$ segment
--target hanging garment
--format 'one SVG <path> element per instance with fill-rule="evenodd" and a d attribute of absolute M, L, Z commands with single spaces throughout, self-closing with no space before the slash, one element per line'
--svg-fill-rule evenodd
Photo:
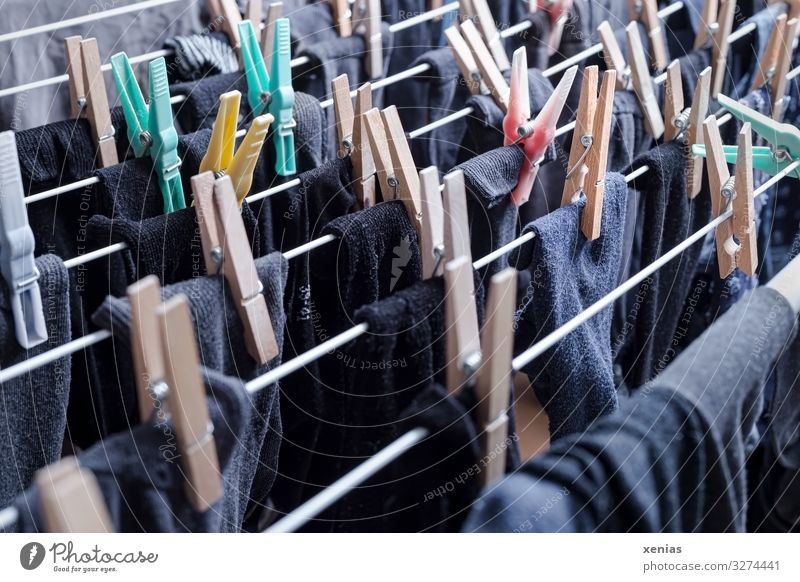
<path fill-rule="evenodd" d="M 561 326 L 610 292 L 616 285 L 621 255 L 622 229 L 625 219 L 627 188 L 623 176 L 610 172 L 605 179 L 605 191 L 600 238 L 587 242 L 580 230 L 581 211 L 585 204 L 583 200 L 563 207 L 528 225 L 522 232 L 532 232 L 535 236 L 533 240 L 512 253 L 508 263 L 520 270 L 529 271 L 530 281 L 515 314 L 515 353 L 519 353 Z M 617 406 L 611 359 L 611 309 L 609 308 L 580 327 L 521 370 L 527 374 L 549 417 L 551 442 L 568 434 L 585 430 L 592 421 L 615 410 Z"/>
<path fill-rule="evenodd" d="M 224 277 L 219 275 L 210 277 L 199 277 L 164 287 L 161 294 L 165 300 L 180 293 L 187 296 L 197 330 L 196 334 L 201 362 L 205 367 L 223 374 L 249 380 L 265 373 L 282 363 L 280 355 L 264 365 L 257 364 L 248 353 L 244 341 L 244 328 Z M 242 452 L 232 461 L 239 477 L 235 527 L 251 528 L 259 522 L 261 511 L 268 506 L 268 497 L 276 475 L 279 446 L 282 432 L 280 419 L 279 388 L 273 385 L 254 394 L 250 406 L 254 408 L 249 424 L 240 437 Z M 130 306 L 126 298 L 109 297 L 92 317 L 97 325 L 114 333 L 117 348 L 114 374 L 109 377 L 119 377 L 120 383 L 126 411 L 136 410 L 134 386 L 130 383 L 134 377 L 132 362 L 129 357 L 131 317 Z M 277 252 L 255 261 L 280 354 L 283 344 L 283 331 L 285 323 L 282 302 L 288 266 L 286 260 Z M 121 412 L 122 429 L 135 421 Z"/>
<path fill-rule="evenodd" d="M 680 318 L 685 300 L 697 293 L 692 289 L 693 277 L 702 249 L 702 242 L 690 247 L 677 258 L 662 267 L 630 292 L 625 299 L 623 317 L 614 327 L 612 350 L 616 363 L 621 366 L 622 378 L 618 379 L 633 389 L 639 387 L 663 370 L 676 354 L 675 349 L 684 330 Z M 710 197 L 706 189 L 692 200 L 687 193 L 685 146 L 677 141 L 658 146 L 639 158 L 623 173 L 627 174 L 639 167 L 648 166 L 649 171 L 628 185 L 635 190 L 628 197 L 639 196 L 639 214 L 628 218 L 638 224 L 637 252 L 630 272 L 635 273 L 646 267 L 711 221 Z"/>
<path fill-rule="evenodd" d="M 185 474 L 181 468 L 174 432 L 165 413 L 157 413 L 150 422 L 140 424 L 108 437 L 87 450 L 76 454 L 82 468 L 91 470 L 96 478 L 109 513 L 114 531 L 128 533 L 162 533 L 239 531 L 240 517 L 231 502 L 239 497 L 236 458 L 242 456 L 243 442 L 252 406 L 240 380 L 227 377 L 201 367 L 201 376 L 206 384 L 206 396 L 221 473 L 223 497 L 205 512 L 199 512 L 190 505 L 185 492 Z M 44 531 L 38 489 L 34 486 L 16 499 L 15 504 L 19 516 L 15 528 L 17 532 L 35 533 Z"/>
<path fill-rule="evenodd" d="M 66 356 L 0 385 L 0 507 L 5 507 L 21 492 L 31 484 L 35 471 L 60 458 L 67 420 L 67 408 L 70 397 L 71 375 L 71 358 Z M 24 349 L 16 342 L 15 327 L 7 286 L 3 280 L 0 296 L 2 339 L 0 346 L 0 367 L 6 368 L 58 347 L 72 340 L 70 319 L 69 280 L 67 269 L 59 258 L 53 255 L 43 255 L 35 261 L 40 274 L 39 285 L 48 338 L 45 342 L 29 350 Z M 84 418 L 88 409 L 83 409 Z"/>
<path fill-rule="evenodd" d="M 177 36 L 167 39 L 164 44 L 164 49 L 174 51 L 167 59 L 167 71 L 171 83 L 193 81 L 220 74 L 236 73 L 239 69 L 239 63 L 236 53 L 230 44 L 226 35 L 221 32 L 205 32 L 183 36 Z"/>
<path fill-rule="evenodd" d="M 747 497 L 744 467 L 744 445 L 761 408 L 763 379 L 793 333 L 796 317 L 785 298 L 774 290 L 763 287 L 735 306 L 646 388 L 624 402 L 619 413 L 601 419 L 585 433 L 570 435 L 556 443 L 545 453 L 525 463 L 521 470 L 490 489 L 475 506 L 463 531 L 613 532 L 708 532 L 743 531 Z"/>

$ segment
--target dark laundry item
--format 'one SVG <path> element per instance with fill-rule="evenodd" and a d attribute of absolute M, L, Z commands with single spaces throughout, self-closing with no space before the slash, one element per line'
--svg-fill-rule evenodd
<path fill-rule="evenodd" d="M 743 98 L 750 92 L 753 81 L 758 72 L 760 59 L 765 50 L 777 16 L 786 12 L 786 5 L 782 3 L 776 3 L 759 10 L 741 24 L 742 27 L 754 24 L 756 28 L 743 39 L 730 44 L 729 54 L 726 63 L 728 68 L 723 91 L 726 95 L 736 100 Z"/>
<path fill-rule="evenodd" d="M 221 32 L 203 32 L 205 33 L 171 37 L 164 42 L 164 48 L 174 52 L 167 58 L 167 69 L 172 83 L 192 81 L 215 75 L 233 73 L 239 71 L 239 64 L 237 56 L 226 35 Z"/>
<path fill-rule="evenodd" d="M 468 98 L 465 106 L 472 107 L 473 111 L 467 118 L 467 134 L 461 146 L 458 157 L 459 161 L 466 161 L 477 155 L 498 147 L 502 146 L 504 141 L 503 122 L 505 114 L 490 95 L 478 95 Z M 540 111 L 555 90 L 549 79 L 543 76 L 539 70 L 528 69 L 528 83 L 531 113 L 534 116 Z M 555 159 L 555 148 L 551 145 L 545 152 L 545 158 L 542 165 Z"/>
<path fill-rule="evenodd" d="M 275 250 L 290 250 L 321 236 L 324 228 L 330 221 L 347 214 L 356 202 L 351 189 L 351 162 L 348 158 L 329 160 L 313 170 L 299 175 L 300 184 L 292 189 L 265 199 L 259 216 L 266 245 Z M 319 428 L 318 421 L 323 387 L 318 362 L 315 361 L 281 380 L 281 407 L 284 432 L 281 448 L 280 473 L 275 485 L 273 498 L 277 512 L 286 512 L 295 508 L 303 497 L 305 478 L 309 470 L 310 452 L 315 449 Z M 289 275 L 284 296 L 286 319 L 284 358 L 287 361 L 311 349 L 329 337 L 319 323 L 319 314 L 315 305 L 316 285 L 312 286 L 310 261 L 316 251 L 293 258 L 289 266 Z M 327 288 L 321 287 L 321 294 L 328 293 Z"/>
<path fill-rule="evenodd" d="M 509 40 L 514 50 L 520 46 L 526 46 L 527 63 L 529 68 L 543 70 L 547 68 L 550 59 L 549 50 L 551 20 L 549 14 L 543 10 L 538 10 L 535 12 L 527 14 L 522 18 L 531 22 L 528 29 L 519 35 L 510 39 Z"/>
<path fill-rule="evenodd" d="M 516 186 L 524 157 L 522 150 L 516 146 L 503 146 L 474 157 L 455 168 L 464 172 L 469 216 L 472 259 L 476 260 L 485 256 L 516 238 L 520 229 L 518 208 L 511 199 L 510 193 Z M 485 269 L 485 278 L 490 278 L 508 265 L 508 255 L 504 255 L 491 263 Z"/>
<path fill-rule="evenodd" d="M 622 236 L 628 191 L 623 175 L 609 172 L 606 176 L 600 237 L 593 241 L 586 240 L 580 230 L 580 221 L 585 199 L 560 208 L 530 224 L 522 231 L 534 233 L 534 239 L 513 253 L 508 262 L 518 269 L 529 273 L 531 278 L 515 314 L 515 353 L 520 353 L 558 328 L 609 293 L 616 286 L 621 256 Z M 551 443 L 570 433 L 583 431 L 597 418 L 617 410 L 617 401 L 611 358 L 611 308 L 609 307 L 563 339 L 520 370 L 528 375 L 538 398 L 548 413 Z"/>
<path fill-rule="evenodd" d="M 646 279 L 628 295 L 626 312 L 620 326 L 615 326 L 611 349 L 617 363 L 622 365 L 625 384 L 636 389 L 658 374 L 676 356 L 674 347 L 684 332 L 680 318 L 685 301 L 693 295 L 692 283 L 702 248 L 702 242 L 692 246 Z M 671 142 L 658 146 L 639 158 L 622 173 L 627 174 L 639 167 L 648 166 L 649 171 L 628 185 L 636 191 L 628 196 L 639 196 L 639 215 L 627 218 L 640 224 L 641 240 L 631 271 L 636 272 L 649 265 L 709 222 L 711 218 L 710 197 L 706 190 L 691 200 L 687 193 L 685 146 L 679 142 Z"/>
<path fill-rule="evenodd" d="M 761 408 L 763 380 L 793 333 L 796 317 L 786 299 L 772 289 L 761 288 L 735 306 L 644 390 L 625 400 L 619 413 L 599 419 L 586 433 L 571 435 L 553 444 L 549 451 L 525 463 L 519 471 L 492 487 L 476 505 L 462 530 L 467 531 L 611 532 L 714 532 L 743 531 L 746 502 L 744 445 Z M 552 509 L 542 512 L 541 507 L 549 501 Z"/>
<path fill-rule="evenodd" d="M 195 325 L 201 364 L 208 368 L 228 376 L 249 380 L 265 373 L 281 363 L 285 320 L 282 303 L 288 267 L 286 260 L 277 252 L 256 260 L 256 267 L 262 286 L 280 354 L 265 365 L 257 364 L 248 353 L 244 341 L 244 329 L 223 276 L 199 277 L 161 288 L 164 300 L 181 293 L 188 297 Z M 257 393 L 252 399 L 253 412 L 246 434 L 241 437 L 243 453 L 236 471 L 240 476 L 237 506 L 238 524 L 247 529 L 258 523 L 276 475 L 279 447 L 282 431 L 280 418 L 279 389 L 276 384 Z M 135 411 L 135 388 L 130 382 L 134 377 L 132 362 L 129 357 L 131 316 L 129 303 L 126 298 L 109 297 L 93 316 L 94 323 L 113 332 L 117 348 L 113 371 L 110 376 L 120 378 L 119 397 L 125 406 L 115 417 L 121 425 L 120 430 L 134 422 L 134 418 L 125 418 L 125 411 Z"/>
<path fill-rule="evenodd" d="M 464 108 L 470 94 L 450 48 L 447 46 L 426 52 L 409 66 L 414 67 L 425 64 L 430 67 L 428 71 L 415 76 L 409 84 L 414 86 L 418 95 L 416 102 L 407 106 L 404 111 L 404 128 L 409 131 L 439 120 Z M 466 131 L 466 119 L 460 118 L 410 141 L 412 152 L 416 163 L 421 167 L 435 165 L 441 170 L 453 167 L 456 163 L 459 145 L 463 142 Z"/>
<path fill-rule="evenodd" d="M 222 498 L 205 512 L 199 512 L 190 505 L 185 493 L 185 475 L 180 464 L 180 454 L 176 447 L 173 427 L 164 413 L 157 413 L 149 422 L 140 424 L 108 437 L 91 448 L 76 455 L 81 467 L 90 470 L 98 481 L 115 532 L 136 533 L 162 533 L 239 531 L 237 509 L 230 501 L 237 499 L 239 486 L 237 460 L 244 455 L 242 438 L 246 433 L 252 405 L 241 381 L 201 367 L 201 375 L 206 385 L 206 396 L 221 473 L 223 488 Z M 38 488 L 32 487 L 14 502 L 19 515 L 14 531 L 31 533 L 44 531 Z"/>
<path fill-rule="evenodd" d="M 354 89 L 371 80 L 365 69 L 365 64 L 368 57 L 364 35 L 354 34 L 348 37 L 338 37 L 308 46 L 297 57 L 308 57 L 308 63 L 297 69 L 294 75 L 293 84 L 296 91 L 301 91 L 320 99 L 331 97 L 332 81 L 341 74 L 347 74 L 350 87 Z M 336 121 L 334 107 L 328 107 L 326 111 L 325 124 L 322 129 L 328 134 L 325 140 L 329 148 L 325 153 L 325 159 L 333 159 L 337 156 Z M 387 24 L 382 24 L 382 40 L 384 69 L 388 68 L 392 51 L 392 37 Z M 382 108 L 382 89 L 372 91 L 372 106 Z M 380 77 L 384 77 L 384 72 L 380 72 Z"/>
<path fill-rule="evenodd" d="M 71 357 L 65 356 L 0 385 L 0 507 L 6 506 L 31 484 L 35 471 L 60 458 L 67 421 L 67 412 L 71 383 Z M 0 325 L 2 329 L 0 347 L 0 366 L 5 369 L 63 345 L 72 340 L 70 316 L 69 277 L 63 262 L 55 255 L 44 255 L 35 260 L 40 274 L 38 281 L 48 339 L 36 347 L 26 350 L 17 343 L 10 299 L 5 279 L 0 286 Z"/>

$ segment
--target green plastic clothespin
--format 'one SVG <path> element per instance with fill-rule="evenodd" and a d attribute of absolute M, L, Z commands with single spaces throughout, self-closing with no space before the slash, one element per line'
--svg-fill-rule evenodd
<path fill-rule="evenodd" d="M 293 131 L 296 124 L 293 118 L 294 92 L 292 87 L 290 55 L 290 25 L 287 17 L 276 20 L 272 51 L 271 75 L 267 70 L 251 20 L 245 20 L 238 24 L 244 70 L 248 86 L 247 95 L 249 105 L 255 117 L 267 112 L 273 115 L 273 139 L 276 151 L 275 171 L 280 175 L 285 176 L 296 174 L 296 169 Z"/>
<path fill-rule="evenodd" d="M 753 168 L 774 176 L 796 161 L 800 160 L 800 130 L 790 124 L 778 122 L 720 93 L 718 97 L 719 104 L 724 107 L 735 117 L 745 122 L 750 122 L 753 130 L 773 146 L 767 147 L 752 147 Z M 736 163 L 738 147 L 725 145 L 723 149 L 727 163 Z M 706 157 L 706 149 L 704 145 L 694 144 L 692 150 L 694 155 Z M 787 175 L 795 178 L 800 179 L 800 167 Z"/>
<path fill-rule="evenodd" d="M 111 56 L 112 69 L 116 85 L 119 92 L 126 122 L 129 142 L 137 159 L 148 153 L 153 160 L 164 202 L 164 212 L 168 213 L 186 207 L 180 173 L 181 161 L 177 153 L 178 135 L 174 126 L 165 59 L 161 57 L 149 62 L 149 105 L 145 101 L 126 54 L 122 52 Z"/>

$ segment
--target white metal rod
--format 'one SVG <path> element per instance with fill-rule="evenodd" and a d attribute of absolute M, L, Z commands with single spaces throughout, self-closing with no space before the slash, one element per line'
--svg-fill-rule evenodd
<path fill-rule="evenodd" d="M 411 68 L 386 77 L 377 81 L 371 82 L 371 88 L 374 90 L 382 88 L 405 79 L 410 78 L 427 71 L 431 68 L 429 64 L 424 63 Z M 320 101 L 320 106 L 323 110 L 333 105 L 333 98 Z M 357 96 L 357 90 L 352 90 L 350 93 L 351 98 Z"/>
<path fill-rule="evenodd" d="M 475 110 L 471 107 L 467 107 L 421 127 L 408 133 L 408 138 L 413 139 L 446 125 L 456 120 L 470 115 Z"/>
<path fill-rule="evenodd" d="M 105 257 L 128 248 L 126 243 L 116 243 L 76 257 L 64 261 L 64 265 L 68 269 Z"/>
<path fill-rule="evenodd" d="M 300 178 L 295 178 L 283 184 L 246 197 L 247 203 L 252 203 L 275 194 L 289 189 L 300 184 Z"/>
<path fill-rule="evenodd" d="M 422 428 L 415 428 L 405 434 L 371 457 L 268 528 L 262 533 L 286 533 L 293 532 L 337 501 L 354 488 L 368 479 L 409 450 L 427 436 L 429 430 Z"/>
<path fill-rule="evenodd" d="M 321 237 L 317 238 L 284 253 L 282 254 L 286 260 L 290 260 L 301 255 L 311 251 L 337 239 L 336 235 L 328 234 Z"/>
<path fill-rule="evenodd" d="M 729 209 L 703 227 L 609 293 L 563 325 L 513 359 L 512 364 L 512 369 L 518 371 L 538 357 L 584 323 L 614 303 L 614 301 L 625 294 L 653 273 L 678 256 L 693 244 L 699 241 L 732 215 L 733 210 Z M 760 195 L 780 180 L 800 167 L 800 161 L 795 161 L 754 191 L 754 196 Z"/>
<path fill-rule="evenodd" d="M 299 355 L 274 369 L 246 383 L 246 390 L 252 394 L 276 382 L 335 349 L 364 334 L 368 329 L 367 323 L 361 323 Z"/>
<path fill-rule="evenodd" d="M 438 8 L 424 12 L 415 16 L 390 25 L 389 30 L 392 34 L 415 26 L 428 21 L 452 11 L 459 9 L 459 1 L 448 3 Z"/>
<path fill-rule="evenodd" d="M 108 18 L 128 13 L 141 11 L 150 8 L 176 2 L 179 0 L 147 0 L 138 3 L 122 7 L 97 12 L 77 17 L 30 28 L 16 31 L 0 35 L 0 43 L 52 31 L 83 24 Z"/>
<path fill-rule="evenodd" d="M 99 330 L 27 359 L 7 368 L 0 370 L 0 385 L 8 381 L 23 375 L 36 369 L 51 363 L 63 357 L 65 357 L 111 337 L 111 333 L 105 330 Z"/>
<path fill-rule="evenodd" d="M 99 178 L 95 177 L 85 179 L 48 190 L 40 193 L 25 197 L 24 201 L 26 205 L 53 197 L 63 193 L 69 192 L 81 189 L 87 186 L 93 185 L 100 182 Z"/>

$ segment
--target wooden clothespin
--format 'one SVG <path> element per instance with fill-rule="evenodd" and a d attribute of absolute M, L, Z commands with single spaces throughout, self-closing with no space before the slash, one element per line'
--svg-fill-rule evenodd
<path fill-rule="evenodd" d="M 84 39 L 80 36 L 72 36 L 65 39 L 65 48 L 67 59 L 67 72 L 69 83 L 72 117 L 76 118 L 84 114 L 88 120 L 93 140 L 97 149 L 97 166 L 103 168 L 119 164 L 115 140 L 115 129 L 112 123 L 97 41 L 93 38 Z"/>
<path fill-rule="evenodd" d="M 720 277 L 725 278 L 738 267 L 748 275 L 753 275 L 757 266 L 757 249 L 753 192 L 751 127 L 749 123 L 744 124 L 738 136 L 738 146 L 735 178 L 730 177 L 716 116 L 709 116 L 704 122 L 706 142 L 706 155 L 708 162 L 709 187 L 712 199 L 712 211 L 715 217 L 722 214 L 731 202 L 733 217 L 717 226 L 715 236 Z"/>
<path fill-rule="evenodd" d="M 233 183 L 239 207 L 251 190 L 254 171 L 260 156 L 263 145 L 274 117 L 268 113 L 254 118 L 240 146 L 236 149 L 235 144 L 241 96 L 238 90 L 220 95 L 220 107 L 214 123 L 208 149 L 199 166 L 199 172 L 213 172 L 216 177 L 229 176 Z"/>
<path fill-rule="evenodd" d="M 497 104 L 504 112 L 508 111 L 510 89 L 501 71 L 489 51 L 474 24 L 470 19 L 461 24 L 461 32 L 469 48 L 480 72 L 481 78 Z"/>
<path fill-rule="evenodd" d="M 479 334 L 474 292 L 473 268 L 469 257 L 463 255 L 446 264 L 444 274 L 446 323 L 446 354 L 447 359 L 446 378 L 448 393 L 452 394 L 458 391 L 468 383 L 479 366 L 481 358 Z"/>
<path fill-rule="evenodd" d="M 275 38 L 277 21 L 283 17 L 283 2 L 273 2 L 268 6 L 267 17 L 265 23 L 264 29 L 261 34 L 261 48 L 262 54 L 266 68 L 268 74 L 272 74 L 273 59 L 271 58 L 275 42 Z M 257 29 L 257 24 L 261 20 L 253 20 L 251 19 Z M 258 0 L 253 1 L 258 4 Z"/>
<path fill-rule="evenodd" d="M 421 232 L 419 244 L 423 265 L 423 279 L 433 278 L 441 274 L 441 267 L 445 257 L 444 227 L 445 223 L 442 196 L 440 192 L 438 170 L 436 166 L 431 166 L 419 172 L 422 217 Z"/>
<path fill-rule="evenodd" d="M 712 70 L 711 96 L 715 99 L 722 90 L 727 72 L 727 58 L 729 50 L 729 37 L 732 30 L 737 0 L 720 0 L 719 13 L 717 27 L 714 33 L 712 47 L 712 58 L 711 62 Z"/>
<path fill-rule="evenodd" d="M 647 31 L 654 69 L 660 72 L 667 67 L 666 41 L 664 32 L 658 12 L 657 0 L 629 0 L 629 17 L 632 22 L 641 21 Z"/>
<path fill-rule="evenodd" d="M 378 179 L 381 186 L 383 200 L 401 199 L 419 238 L 421 234 L 421 223 L 422 215 L 419 177 L 396 107 L 391 106 L 380 112 L 374 107 L 365 114 L 366 123 L 373 159 L 377 169 Z"/>
<path fill-rule="evenodd" d="M 257 29 L 262 21 L 262 4 L 261 0 L 248 0 L 244 12 L 244 19 L 252 21 Z"/>
<path fill-rule="evenodd" d="M 352 15 L 350 7 L 350 2 L 347 0 L 330 0 L 332 14 L 334 26 L 336 29 L 340 37 L 347 37 L 351 36 L 353 32 L 352 27 Z"/>
<path fill-rule="evenodd" d="M 697 32 L 695 38 L 693 48 L 696 50 L 706 47 L 710 42 L 714 31 L 716 27 L 717 15 L 719 0 L 704 0 L 703 8 Z"/>
<path fill-rule="evenodd" d="M 455 59 L 463 78 L 464 83 L 472 95 L 486 94 L 490 91 L 483 82 L 480 71 L 470 48 L 460 31 L 458 25 L 452 25 L 445 30 L 445 38 L 453 53 Z"/>
<path fill-rule="evenodd" d="M 758 62 L 758 68 L 751 87 L 751 91 L 755 91 L 774 78 L 777 71 L 777 66 L 781 50 L 787 18 L 785 14 L 781 14 L 777 16 L 766 47 Z"/>
<path fill-rule="evenodd" d="M 223 29 L 227 36 L 232 47 L 237 50 L 240 46 L 240 39 L 238 30 L 238 26 L 242 19 L 236 0 L 208 0 L 208 9 L 211 16 L 216 19 L 221 19 Z"/>
<path fill-rule="evenodd" d="M 201 233 L 201 238 L 208 274 L 215 274 L 221 270 L 229 286 L 245 332 L 245 341 L 248 352 L 258 364 L 265 364 L 274 358 L 279 352 L 263 292 L 236 199 L 234 188 L 230 176 L 225 176 L 215 180 L 212 172 L 203 172 L 191 180 Z"/>
<path fill-rule="evenodd" d="M 383 44 L 381 24 L 382 20 L 380 0 L 355 0 L 353 6 L 353 29 L 355 33 L 364 36 L 366 48 L 366 72 L 370 79 L 377 79 L 382 77 L 384 73 Z"/>
<path fill-rule="evenodd" d="M 637 25 L 634 21 L 626 27 L 626 32 L 628 44 L 628 58 L 630 66 L 632 88 L 637 97 L 644 116 L 646 131 L 656 140 L 664 134 L 664 124 L 659 105 L 656 99 L 653 80 L 648 69 Z"/>
<path fill-rule="evenodd" d="M 600 235 L 604 196 L 605 179 L 608 157 L 608 151 L 611 129 L 616 76 L 616 71 L 604 71 L 603 79 L 599 91 L 592 128 L 592 141 L 586 157 L 586 165 L 587 169 L 584 181 L 583 190 L 586 197 L 586 204 L 582 212 L 581 229 L 585 237 L 589 240 L 596 240 Z"/>
<path fill-rule="evenodd" d="M 182 470 L 186 476 L 185 491 L 190 502 L 196 510 L 203 511 L 212 506 L 222 495 L 221 471 L 219 465 L 213 431 L 206 404 L 205 390 L 200 373 L 200 364 L 194 329 L 187 298 L 182 295 L 176 295 L 159 307 L 156 312 L 161 333 L 161 344 L 165 367 L 165 379 L 167 387 L 167 403 L 177 442 Z"/>
<path fill-rule="evenodd" d="M 140 422 L 147 422 L 156 410 L 156 402 L 155 387 L 164 382 L 165 372 L 161 339 L 156 311 L 161 304 L 161 294 L 159 280 L 154 274 L 138 281 L 127 288 L 127 295 L 131 309 L 131 347 L 134 369 Z"/>
<path fill-rule="evenodd" d="M 357 91 L 355 112 L 351 100 L 348 76 L 344 73 L 332 81 L 333 106 L 336 120 L 337 140 L 337 156 L 340 158 L 351 157 L 353 184 L 357 199 L 357 205 L 359 209 L 369 208 L 375 204 L 376 187 L 375 166 L 372 157 L 365 126 L 366 122 L 364 114 L 372 108 L 371 85 L 367 82 Z"/>
<path fill-rule="evenodd" d="M 680 62 L 677 58 L 667 67 L 664 96 L 664 115 L 665 121 L 664 142 L 674 141 L 682 131 L 678 126 L 680 117 L 684 110 L 684 101 Z"/>
<path fill-rule="evenodd" d="M 783 116 L 786 100 L 786 85 L 788 72 L 792 62 L 793 44 L 799 27 L 797 18 L 792 18 L 786 22 L 781 43 L 780 42 L 775 68 L 775 73 L 770 80 L 770 88 L 772 103 L 772 118 L 779 121 Z"/>
<path fill-rule="evenodd" d="M 481 474 L 481 481 L 483 486 L 498 479 L 505 473 L 506 457 L 505 453 L 509 419 L 508 414 L 513 351 L 513 323 L 517 286 L 517 270 L 510 267 L 494 275 L 489 284 L 486 319 L 481 335 L 481 344 L 482 360 L 476 376 L 475 392 L 478 403 L 478 426 L 481 431 L 482 450 L 489 463 Z"/>
<path fill-rule="evenodd" d="M 614 34 L 614 32 L 608 21 L 603 21 L 597 28 L 598 35 L 603 48 L 602 51 L 605 64 L 607 70 L 617 70 L 617 76 L 616 87 L 620 90 L 627 90 L 630 86 L 630 76 L 624 56 Z"/>
<path fill-rule="evenodd" d="M 444 211 L 444 232 L 445 262 L 451 262 L 463 255 L 471 260 L 471 242 L 465 184 L 463 171 L 457 170 L 444 175 L 443 203 Z"/>
<path fill-rule="evenodd" d="M 695 144 L 705 144 L 703 120 L 708 112 L 712 72 L 712 68 L 708 67 L 699 74 L 691 107 L 683 112 L 676 123 L 679 129 L 685 132 L 686 142 L 690 147 Z M 693 156 L 690 151 L 688 155 L 687 172 L 687 192 L 690 199 L 695 198 L 700 192 L 702 188 L 703 158 L 698 156 Z"/>
<path fill-rule="evenodd" d="M 501 72 L 509 70 L 511 65 L 505 50 L 502 39 L 497 28 L 494 18 L 486 0 L 462 0 L 460 5 L 461 9 L 461 17 L 466 22 L 467 20 L 474 21 L 478 28 L 494 61 Z"/>
<path fill-rule="evenodd" d="M 80 467 L 76 457 L 67 457 L 36 472 L 35 481 L 39 493 L 44 529 L 50 533 L 112 533 L 114 528 L 103 496 L 94 474 L 90 471 Z M 32 559 L 36 556 L 27 556 Z"/>

